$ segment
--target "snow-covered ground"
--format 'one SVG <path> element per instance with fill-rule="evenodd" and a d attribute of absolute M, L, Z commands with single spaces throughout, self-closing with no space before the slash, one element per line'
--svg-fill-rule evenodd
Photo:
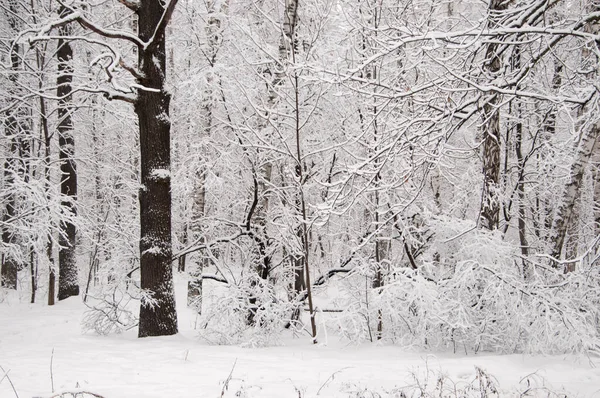
<path fill-rule="evenodd" d="M 287 339 L 284 346 L 264 348 L 246 348 L 227 346 L 212 346 L 198 339 L 193 327 L 193 314 L 183 306 L 185 300 L 179 295 L 180 334 L 172 337 L 137 339 L 135 330 L 120 335 L 100 336 L 81 333 L 81 318 L 86 309 L 76 297 L 52 307 L 5 302 L 0 307 L 0 398 L 16 397 L 11 381 L 19 397 L 49 397 L 65 391 L 89 391 L 107 398 L 156 397 L 293 397 L 402 397 L 400 391 L 417 396 L 419 384 L 435 396 L 456 396 L 458 391 L 471 389 L 472 396 L 487 380 L 481 375 L 477 378 L 478 368 L 492 377 L 502 396 L 518 396 L 528 390 L 527 396 L 549 396 L 549 391 L 582 397 L 600 396 L 600 368 L 594 366 L 600 359 L 581 357 L 536 357 L 520 355 L 458 355 L 408 352 L 398 347 L 370 345 L 346 345 L 330 335 L 328 341 L 314 346 L 307 337 Z M 445 376 L 443 384 L 438 383 L 440 376 Z"/>

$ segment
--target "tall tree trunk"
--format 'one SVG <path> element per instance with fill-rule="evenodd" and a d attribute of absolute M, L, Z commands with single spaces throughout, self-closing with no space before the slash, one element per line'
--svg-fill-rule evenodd
<path fill-rule="evenodd" d="M 9 248 L 8 252 L 2 254 L 0 269 L 0 286 L 10 289 L 17 289 L 17 279 L 19 267 L 19 262 L 14 253 L 16 241 L 16 236 L 10 225 L 15 222 L 15 216 L 17 216 L 17 199 L 14 191 L 15 179 L 24 173 L 23 160 L 20 155 L 23 146 L 26 141 L 24 136 L 27 132 L 26 112 L 21 104 L 16 104 L 5 112 L 4 127 L 4 133 L 9 144 L 4 163 L 4 187 L 8 192 L 3 201 L 4 210 L 2 220 L 2 226 L 1 237 L 3 246 Z M 11 96 L 18 97 L 18 71 L 21 65 L 19 44 L 11 49 L 10 55 L 11 71 L 9 75 L 10 86 L 8 90 Z M 19 29 L 19 20 L 15 17 L 18 13 L 18 5 L 16 0 L 9 0 L 7 14 L 10 30 L 16 33 Z"/>
<path fill-rule="evenodd" d="M 40 106 L 40 124 L 42 132 L 41 140 L 44 144 L 44 159 L 43 163 L 44 177 L 44 185 L 48 201 L 50 200 L 51 180 L 50 168 L 51 162 L 51 140 L 52 136 L 50 132 L 50 128 L 48 122 L 48 116 L 46 108 L 46 102 L 44 96 L 39 96 Z M 47 304 L 50 306 L 55 304 L 55 290 L 56 280 L 54 259 L 53 252 L 53 239 L 49 230 L 46 240 L 46 256 L 48 263 L 49 276 L 48 281 L 48 297 Z M 38 70 L 40 70 L 44 64 L 44 53 L 36 49 L 36 59 Z M 42 77 L 39 77 L 38 87 L 41 91 L 43 85 Z"/>
<path fill-rule="evenodd" d="M 273 162 L 270 158 L 263 161 L 259 158 L 259 167 L 253 167 L 254 196 L 253 201 L 255 208 L 249 218 L 247 227 L 249 228 L 253 218 L 252 228 L 254 232 L 258 258 L 256 264 L 256 274 L 261 280 L 266 280 L 271 272 L 272 262 L 272 255 L 269 246 L 270 240 L 267 229 L 267 223 L 270 204 L 270 197 L 269 190 L 273 174 Z M 269 85 L 265 108 L 267 113 L 258 121 L 258 129 L 264 136 L 266 141 L 272 141 L 272 134 L 269 130 L 270 111 L 275 109 L 278 102 L 278 94 L 276 89 L 284 83 L 284 73 L 278 65 L 272 68 L 264 68 L 262 72 L 265 81 L 272 81 Z M 250 308 L 247 318 L 248 324 L 253 325 L 257 307 L 257 297 L 251 296 L 249 300 Z M 287 59 L 285 47 L 280 37 L 279 54 L 279 61 L 283 62 Z M 260 283 L 254 277 L 251 281 L 251 291 Z M 264 22 L 264 18 L 259 18 L 255 24 L 261 26 Z M 257 7 L 261 7 L 264 1 L 258 1 Z M 292 317 L 296 320 L 297 309 Z"/>
<path fill-rule="evenodd" d="M 515 151 L 517 158 L 519 175 L 518 180 L 517 192 L 518 194 L 518 226 L 519 240 L 521 249 L 521 253 L 523 257 L 522 264 L 523 267 L 522 272 L 524 278 L 529 278 L 531 275 L 531 270 L 526 260 L 529 255 L 529 244 L 527 239 L 526 216 L 526 207 L 525 203 L 526 197 L 524 175 L 525 177 L 525 160 L 522 149 L 523 143 L 523 125 L 521 121 L 521 104 L 517 102 L 516 109 L 516 117 L 518 121 L 515 126 Z"/>
<path fill-rule="evenodd" d="M 294 113 L 296 148 L 296 175 L 298 186 L 298 195 L 297 200 L 299 213 L 301 217 L 301 224 L 299 234 L 303 251 L 303 273 L 296 272 L 296 278 L 303 278 L 302 282 L 297 280 L 295 284 L 300 286 L 304 282 L 306 288 L 308 303 L 313 343 L 317 344 L 317 335 L 315 315 L 313 303 L 310 269 L 310 245 L 308 227 L 308 216 L 304 186 L 306 179 L 304 173 L 304 168 L 305 164 L 302 154 L 302 147 L 300 119 L 300 92 L 298 72 L 294 70 L 293 74 L 294 90 Z M 296 27 L 298 19 L 298 0 L 286 0 L 285 3 L 283 44 L 289 60 L 291 58 L 292 63 L 296 64 L 296 47 L 297 43 L 296 32 Z"/>
<path fill-rule="evenodd" d="M 594 230 L 596 235 L 600 235 L 600 140 L 597 138 L 593 151 L 592 160 L 593 170 L 592 168 L 593 182 L 593 199 L 594 207 L 593 205 L 594 223 Z"/>
<path fill-rule="evenodd" d="M 551 256 L 560 261 L 563 251 L 563 247 L 569 226 L 572 221 L 575 203 L 578 198 L 585 170 L 593 154 L 596 143 L 600 136 L 600 123 L 594 123 L 588 130 L 584 131 L 575 155 L 570 171 L 570 181 L 566 184 L 562 201 L 556 212 L 553 223 L 551 240 L 552 248 Z"/>
<path fill-rule="evenodd" d="M 536 155 L 538 163 L 542 165 L 539 169 L 539 173 L 542 181 L 548 176 L 553 174 L 554 169 L 548 159 L 550 156 L 550 144 L 556 133 L 558 109 L 560 105 L 550 103 L 547 113 L 542 120 L 542 132 L 540 136 L 541 141 L 540 150 L 538 150 Z M 541 240 L 550 238 L 553 218 L 553 213 L 555 205 L 544 186 L 542 189 L 537 189 L 535 193 L 535 205 L 533 213 L 533 225 L 536 237 Z M 564 65 L 563 60 L 556 59 L 552 59 L 553 69 L 552 84 L 551 82 L 552 93 L 558 94 L 562 83 L 562 76 Z M 546 24 L 552 24 L 564 18 L 556 8 L 555 8 L 546 13 L 547 20 Z"/>
<path fill-rule="evenodd" d="M 558 106 L 551 103 L 546 120 L 543 126 L 543 132 L 541 136 L 542 143 L 541 150 L 537 153 L 538 161 L 543 161 L 543 166 L 540 172 L 543 176 L 550 176 L 553 172 L 553 168 L 548 165 L 547 159 L 549 155 L 548 146 L 551 139 L 555 136 L 557 120 Z M 548 196 L 540 201 L 539 192 L 536 198 L 536 212 L 541 218 L 538 223 L 537 232 L 538 237 L 542 236 L 546 237 L 550 236 L 552 227 L 554 204 Z M 554 60 L 554 70 L 552 82 L 552 88 L 554 93 L 558 93 L 562 82 L 563 63 L 558 60 Z M 543 225 L 543 235 L 540 231 Z"/>
<path fill-rule="evenodd" d="M 204 244 L 206 240 L 202 226 L 202 223 L 206 213 L 206 201 L 205 170 L 204 166 L 196 178 L 196 185 L 194 189 L 192 211 L 192 223 L 191 227 L 192 233 L 192 241 Z M 203 284 L 202 277 L 203 269 L 207 264 L 207 257 L 206 253 L 208 249 L 200 251 L 198 260 L 195 265 L 195 269 L 188 271 L 191 279 L 188 283 L 187 298 L 187 305 L 195 310 L 199 314 L 201 313 L 202 303 L 202 292 Z M 210 122 L 205 125 L 203 130 L 209 133 L 210 129 Z"/>
<path fill-rule="evenodd" d="M 71 63 L 73 59 L 73 51 L 69 41 L 62 38 L 64 36 L 70 36 L 72 32 L 71 25 L 60 26 L 57 54 L 58 64 L 57 95 L 59 99 L 58 108 L 58 118 L 59 150 L 61 177 L 61 193 L 63 197 L 61 205 L 71 217 L 76 215 L 77 183 L 77 175 L 74 157 L 74 142 L 72 116 L 73 106 L 72 88 L 73 76 L 73 67 Z M 58 299 L 62 300 L 79 294 L 78 270 L 76 260 L 76 227 L 70 220 L 64 220 L 60 222 L 59 246 L 59 276 Z M 59 12 L 63 18 L 70 11 L 62 5 Z"/>
<path fill-rule="evenodd" d="M 501 144 L 500 137 L 500 117 L 499 106 L 501 102 L 500 96 L 495 93 L 485 99 L 483 110 L 483 151 L 482 155 L 484 180 L 480 218 L 481 227 L 490 230 L 498 229 L 499 221 L 500 199 L 499 200 L 501 162 L 500 161 Z M 500 57 L 496 53 L 498 45 L 495 41 L 487 44 L 484 68 L 491 81 L 499 71 L 502 65 Z M 507 8 L 507 2 L 503 0 L 490 0 L 488 27 L 495 28 L 500 17 L 500 13 Z"/>
<path fill-rule="evenodd" d="M 303 168 L 304 161 L 302 155 L 300 130 L 299 109 L 300 104 L 299 99 L 299 80 L 296 72 L 294 72 L 295 94 L 295 125 L 296 147 L 296 176 L 298 183 L 298 192 L 299 212 L 301 219 L 301 223 L 299 234 L 303 251 L 302 255 L 303 263 L 302 274 L 296 271 L 296 277 L 303 275 L 306 288 L 311 326 L 311 331 L 314 345 L 317 343 L 317 336 L 315 315 L 313 303 L 309 256 L 310 250 L 308 227 L 308 216 L 304 191 L 304 186 L 305 178 Z M 296 285 L 301 283 L 301 281 L 296 280 Z"/>
<path fill-rule="evenodd" d="M 162 0 L 141 0 L 137 11 L 139 19 L 139 38 L 145 42 L 152 41 L 148 46 L 139 49 L 138 61 L 140 72 L 138 83 L 145 88 L 138 90 L 138 96 L 135 107 L 139 125 L 141 165 L 141 188 L 139 192 L 140 210 L 140 259 L 141 287 L 147 296 L 141 301 L 138 337 L 170 335 L 178 332 L 173 281 L 171 227 L 170 124 L 169 114 L 170 94 L 165 90 L 166 70 L 165 29 L 170 17 L 167 10 L 171 12 L 177 0 L 172 0 L 167 8 Z"/>
<path fill-rule="evenodd" d="M 202 122 L 202 128 L 199 133 L 203 136 L 211 136 L 214 122 L 213 118 L 214 108 L 213 97 L 220 84 L 220 76 L 216 67 L 217 56 L 222 40 L 220 15 L 226 6 L 226 1 L 219 5 L 217 1 L 211 0 L 207 4 L 208 19 L 205 30 L 207 39 L 207 50 L 205 54 L 209 65 L 206 78 L 207 83 L 203 91 L 202 103 L 200 107 Z M 203 164 L 195 180 L 194 199 L 192 207 L 192 220 L 191 224 L 192 242 L 206 243 L 206 237 L 202 227 L 203 220 L 206 215 L 206 169 Z M 191 279 L 188 283 L 188 289 L 187 304 L 200 314 L 202 306 L 202 271 L 210 262 L 205 250 L 200 251 L 196 267 L 189 272 Z M 198 160 L 202 164 L 202 152 Z"/>
<path fill-rule="evenodd" d="M 551 233 L 552 257 L 557 260 L 561 259 L 565 246 L 567 246 L 566 259 L 572 259 L 576 256 L 578 236 L 577 225 L 578 218 L 577 203 L 586 168 L 591 160 L 598 157 L 600 134 L 600 122 L 596 122 L 590 126 L 585 128 L 578 143 L 576 153 L 570 169 L 570 180 L 565 187 L 561 203 L 555 213 Z M 596 54 L 600 48 L 599 42 L 593 42 L 589 45 L 596 47 L 592 50 L 588 48 L 583 49 L 583 57 L 589 56 L 594 64 L 589 66 L 590 70 L 597 71 L 599 58 L 590 54 Z M 587 32 L 597 34 L 600 29 L 599 25 L 595 22 L 587 24 L 583 29 Z M 586 7 L 589 12 L 596 12 L 600 10 L 600 4 L 594 1 L 586 1 Z M 567 263 L 564 268 L 565 273 L 574 270 L 575 263 Z M 588 78 L 597 79 L 597 72 L 592 72 Z M 565 245 L 565 239 L 569 233 L 570 243 Z M 598 199 L 595 195 L 594 190 L 594 199 Z"/>
<path fill-rule="evenodd" d="M 249 215 L 256 221 L 253 226 L 257 248 L 258 260 L 256 266 L 256 274 L 261 280 L 266 280 L 271 272 L 272 264 L 272 255 L 269 246 L 270 239 L 267 230 L 267 222 L 270 203 L 269 186 L 272 180 L 273 166 L 273 161 L 268 159 L 253 171 L 254 186 L 253 213 Z M 279 98 L 277 88 L 285 84 L 286 72 L 278 65 L 271 68 L 264 68 L 263 75 L 266 81 L 272 79 L 268 87 L 268 95 L 266 101 L 266 114 L 259 122 L 258 130 L 263 132 L 266 141 L 271 141 L 271 134 L 269 128 L 270 111 L 276 108 Z M 293 0 L 285 0 L 283 29 L 279 45 L 279 60 L 282 65 L 289 62 L 293 49 L 293 38 L 296 26 L 298 1 Z M 293 256 L 291 260 L 294 276 L 293 288 L 296 293 L 298 288 L 305 286 L 304 277 L 304 265 L 302 256 Z M 247 319 L 249 324 L 254 324 L 256 310 L 259 306 L 257 297 L 251 296 L 249 299 L 250 309 Z M 293 320 L 298 319 L 300 311 L 296 309 L 291 316 Z M 251 289 L 258 285 L 259 280 L 251 279 Z M 301 237 L 301 230 L 296 230 L 296 236 Z M 260 19 L 256 24 L 261 24 L 264 19 Z M 248 228 L 252 219 L 248 218 Z"/>

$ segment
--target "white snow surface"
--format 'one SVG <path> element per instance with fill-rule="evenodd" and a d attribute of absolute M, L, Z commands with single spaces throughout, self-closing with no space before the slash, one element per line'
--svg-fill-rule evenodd
<path fill-rule="evenodd" d="M 194 328 L 195 316 L 185 305 L 185 281 L 177 281 L 178 309 L 180 333 L 176 336 L 138 339 L 134 330 L 118 335 L 102 336 L 81 333 L 81 320 L 86 308 L 79 298 L 71 298 L 49 308 L 42 303 L 32 305 L 6 300 L 0 307 L 0 398 L 16 397 L 9 380 L 13 383 L 19 397 L 51 397 L 61 392 L 90 391 L 105 398 L 158 397 L 271 397 L 275 398 L 342 397 L 400 397 L 399 388 L 415 392 L 415 376 L 423 384 L 426 380 L 432 392 L 441 374 L 460 388 L 472 383 L 477 386 L 476 366 L 493 376 L 500 392 L 499 396 L 517 396 L 529 387 L 528 396 L 548 396 L 548 390 L 578 397 L 600 396 L 600 359 L 584 357 L 477 354 L 473 355 L 408 351 L 399 347 L 371 344 L 349 345 L 330 334 L 327 342 L 323 336 L 319 345 L 312 345 L 308 336 L 284 339 L 286 345 L 266 348 L 245 348 L 234 346 L 212 346 L 199 339 Z"/>

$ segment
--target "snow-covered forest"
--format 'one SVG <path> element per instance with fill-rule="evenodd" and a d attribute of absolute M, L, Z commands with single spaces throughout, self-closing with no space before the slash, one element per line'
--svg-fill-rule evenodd
<path fill-rule="evenodd" d="M 103 335 L 134 332 L 140 337 L 178 334 L 183 310 L 199 340 L 213 345 L 274 346 L 294 335 L 308 346 L 333 339 L 352 345 L 375 344 L 432 352 L 598 355 L 600 345 L 600 2 L 593 0 L 2 0 L 0 7 L 0 148 L 3 171 L 0 177 L 1 274 L 0 307 L 29 304 L 40 313 L 74 300 L 84 306 L 82 332 Z M 185 293 L 175 301 L 175 285 Z"/>

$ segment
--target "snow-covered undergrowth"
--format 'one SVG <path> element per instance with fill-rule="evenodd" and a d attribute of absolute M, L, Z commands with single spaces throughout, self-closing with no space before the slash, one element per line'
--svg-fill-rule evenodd
<path fill-rule="evenodd" d="M 450 239 L 449 243 L 433 245 L 429 250 L 429 256 L 445 259 L 443 263 L 430 261 L 417 269 L 390 266 L 387 284 L 371 294 L 359 294 L 371 272 L 369 267 L 357 267 L 355 274 L 344 282 L 347 300 L 338 300 L 338 306 L 345 309 L 337 318 L 339 331 L 351 341 L 375 340 L 379 321 L 382 326 L 381 339 L 398 345 L 427 349 L 478 352 L 558 354 L 573 353 L 597 355 L 600 347 L 600 270 L 596 264 L 585 265 L 567 274 L 543 263 L 521 262 L 517 248 L 506 243 L 498 235 L 477 230 L 466 237 Z M 460 231 L 448 230 L 448 237 L 456 236 Z M 441 223 L 435 227 L 443 233 L 445 225 Z"/>
<path fill-rule="evenodd" d="M 79 298 L 71 298 L 52 307 L 26 304 L 9 295 L 0 306 L 0 397 L 73 397 L 68 393 L 80 393 L 78 397 L 91 397 L 80 392 L 91 392 L 105 398 L 157 397 L 271 397 L 275 398 L 342 397 L 449 397 L 592 396 L 600 391 L 600 370 L 595 367 L 596 358 L 581 356 L 549 356 L 477 354 L 460 350 L 456 353 L 412 350 L 384 343 L 349 344 L 330 330 L 327 334 L 320 323 L 319 345 L 312 345 L 306 334 L 279 333 L 279 347 L 249 348 L 212 344 L 198 337 L 200 320 L 192 311 L 185 308 L 185 281 L 181 279 L 177 284 L 180 334 L 170 337 L 137 339 L 135 329 L 105 336 L 90 332 L 82 333 L 81 324 L 88 309 Z"/>
<path fill-rule="evenodd" d="M 553 268 L 543 257 L 537 262 L 521 259 L 519 248 L 509 243 L 498 234 L 474 229 L 473 225 L 439 220 L 434 226 L 439 239 L 422 256 L 421 265 L 416 269 L 407 266 L 401 261 L 390 262 L 387 266 L 384 286 L 376 289 L 371 288 L 374 267 L 368 258 L 362 259 L 357 255 L 355 260 L 347 266 L 351 272 L 335 274 L 327 283 L 314 289 L 319 336 L 338 337 L 354 345 L 378 341 L 411 349 L 471 353 L 488 352 L 508 354 L 516 353 L 597 355 L 600 347 L 600 268 L 592 262 L 580 261 L 581 267 L 567 274 L 560 268 Z M 287 332 L 284 328 L 297 304 L 287 296 L 285 290 L 265 281 L 261 281 L 252 286 L 245 284 L 224 286 L 211 282 L 205 284 L 203 315 L 198 318 L 198 330 L 202 338 L 213 344 L 239 344 L 251 346 L 276 345 Z M 257 298 L 255 324 L 249 325 L 247 321 L 251 305 L 247 299 L 252 296 Z M 308 330 L 294 323 L 301 336 Z M 308 325 L 308 316 L 304 308 L 304 325 Z M 289 286 L 279 281 L 278 286 Z"/>

